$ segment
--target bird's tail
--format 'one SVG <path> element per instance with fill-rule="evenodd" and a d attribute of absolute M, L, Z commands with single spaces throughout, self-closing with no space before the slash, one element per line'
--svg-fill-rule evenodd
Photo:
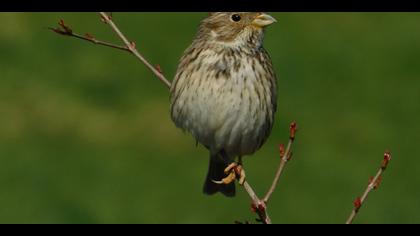
<path fill-rule="evenodd" d="M 204 184 L 203 191 L 205 194 L 212 195 L 218 192 L 220 192 L 226 196 L 231 197 L 235 196 L 235 182 L 230 183 L 226 185 L 224 184 L 218 184 L 213 182 L 213 180 L 215 181 L 219 181 L 225 177 L 226 177 L 224 170 L 227 166 L 227 165 L 222 159 L 217 156 L 210 156 L 210 160 L 209 167 L 206 179 Z"/>

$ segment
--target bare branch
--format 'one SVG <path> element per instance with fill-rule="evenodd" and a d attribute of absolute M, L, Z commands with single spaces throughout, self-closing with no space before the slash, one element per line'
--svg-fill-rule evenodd
<path fill-rule="evenodd" d="M 73 31 L 69 26 L 65 25 L 64 21 L 60 20 L 58 24 L 59 24 L 60 28 L 55 28 L 49 27 L 47 28 L 58 34 L 65 36 L 73 37 L 75 38 L 84 40 L 95 44 L 113 48 L 118 49 L 129 52 L 131 51 L 125 46 L 122 46 L 98 40 L 90 34 L 88 33 L 84 34 L 86 35 L 81 35 L 73 32 Z"/>
<path fill-rule="evenodd" d="M 156 75 L 159 80 L 165 84 L 168 89 L 171 87 L 171 82 L 169 82 L 161 72 L 153 66 L 140 54 L 136 48 L 134 43 L 129 41 L 112 20 L 110 15 L 109 15 L 104 12 L 100 12 L 101 17 L 104 22 L 109 25 L 118 36 L 124 43 L 130 52 L 135 56 L 148 68 Z"/>
<path fill-rule="evenodd" d="M 272 224 L 271 220 L 267 212 L 267 203 L 275 189 L 286 164 L 291 158 L 292 155 L 291 148 L 294 141 L 297 130 L 297 124 L 293 121 L 290 126 L 289 142 L 285 151 L 284 149 L 284 145 L 280 145 L 280 153 L 281 159 L 279 167 L 277 171 L 274 179 L 271 186 L 262 200 L 260 199 L 252 188 L 246 180 L 243 184 L 244 188 L 250 197 L 252 201 L 251 206 L 252 211 L 256 213 L 260 219 L 256 220 L 266 224 Z M 239 176 L 240 171 L 241 170 L 235 169 L 235 170 Z"/>
<path fill-rule="evenodd" d="M 291 158 L 292 156 L 291 147 L 294 141 L 296 132 L 297 130 L 297 124 L 293 121 L 290 126 L 290 132 L 289 141 L 285 152 L 284 149 L 284 145 L 280 145 L 280 153 L 281 159 L 279 167 L 277 171 L 274 179 L 271 186 L 267 192 L 263 200 L 266 204 L 268 202 L 275 189 L 277 185 L 281 175 L 287 163 Z"/>
<path fill-rule="evenodd" d="M 243 186 L 246 191 L 252 200 L 251 207 L 252 211 L 256 213 L 257 214 L 259 218 L 256 220 L 261 222 L 264 224 L 270 224 L 272 223 L 270 217 L 268 216 L 266 204 L 261 200 L 259 198 L 254 191 L 247 181 L 246 180 L 243 184 Z"/>
<path fill-rule="evenodd" d="M 363 197 L 357 197 L 355 201 L 353 202 L 354 206 L 354 207 L 347 221 L 346 220 L 346 224 L 351 224 L 359 211 L 364 202 L 367 198 L 369 194 L 372 190 L 377 189 L 379 185 L 382 178 L 383 173 L 386 169 L 390 160 L 391 160 L 391 156 L 390 152 L 386 151 L 384 154 L 384 158 L 380 168 L 375 176 L 376 177 L 370 178 L 369 183 L 367 187 L 362 196 Z"/>
<path fill-rule="evenodd" d="M 149 69 L 153 72 L 160 81 L 164 83 L 165 86 L 169 89 L 171 86 L 171 82 L 165 78 L 159 65 L 154 66 L 149 63 L 138 51 L 134 42 L 129 42 L 122 32 L 119 29 L 113 21 L 112 22 L 111 16 L 103 12 L 100 12 L 101 17 L 102 21 L 109 25 L 122 41 L 124 42 L 125 46 L 118 45 L 99 40 L 94 37 L 90 34 L 81 35 L 73 32 L 70 26 L 65 25 L 64 21 L 62 20 L 59 21 L 59 28 L 55 28 L 49 27 L 49 29 L 58 34 L 75 38 L 90 42 L 99 45 L 113 48 L 121 50 L 128 52 L 132 54 L 137 58 Z"/>

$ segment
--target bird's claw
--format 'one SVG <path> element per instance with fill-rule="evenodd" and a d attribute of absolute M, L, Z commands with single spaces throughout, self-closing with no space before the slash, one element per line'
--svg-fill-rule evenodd
<path fill-rule="evenodd" d="M 227 166 L 224 170 L 224 173 L 227 174 L 231 173 L 231 172 L 236 170 L 234 169 L 238 167 L 241 165 L 237 164 L 239 163 L 233 162 Z"/>
<path fill-rule="evenodd" d="M 223 184 L 227 185 L 235 181 L 236 177 L 236 175 L 234 171 L 232 171 L 228 176 L 219 181 L 212 180 L 214 183 L 219 184 Z"/>
<path fill-rule="evenodd" d="M 226 177 L 219 181 L 212 180 L 214 183 L 219 184 L 225 184 L 225 185 L 229 184 L 233 182 L 238 178 L 239 178 L 239 184 L 242 185 L 245 181 L 245 172 L 241 165 L 240 164 L 233 162 L 235 163 L 231 163 L 228 167 L 225 168 L 224 173 L 229 175 Z"/>

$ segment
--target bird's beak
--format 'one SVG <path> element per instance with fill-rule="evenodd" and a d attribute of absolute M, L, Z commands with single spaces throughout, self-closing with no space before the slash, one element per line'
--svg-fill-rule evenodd
<path fill-rule="evenodd" d="M 276 22 L 277 22 L 276 19 L 269 15 L 264 13 L 260 13 L 252 22 L 252 26 L 253 25 L 257 27 L 264 27 Z"/>

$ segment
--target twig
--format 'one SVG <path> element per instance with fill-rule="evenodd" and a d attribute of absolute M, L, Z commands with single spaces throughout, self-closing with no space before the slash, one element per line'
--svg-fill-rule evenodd
<path fill-rule="evenodd" d="M 108 15 L 104 12 L 100 12 L 101 17 L 102 21 L 109 25 L 122 41 L 124 42 L 125 46 L 122 46 L 102 41 L 95 38 L 90 34 L 81 35 L 73 32 L 73 31 L 69 26 L 65 25 L 64 21 L 60 19 L 59 24 L 60 28 L 53 28 L 49 27 L 48 29 L 52 30 L 52 31 L 61 35 L 72 37 L 93 43 L 99 45 L 113 48 L 121 50 L 128 52 L 132 54 L 136 57 L 149 69 L 153 72 L 160 81 L 164 83 L 165 86 L 169 89 L 171 86 L 171 82 L 165 78 L 159 65 L 156 65 L 156 67 L 152 66 L 137 50 L 134 42 L 129 42 L 112 20 L 110 15 Z"/>
<path fill-rule="evenodd" d="M 286 164 L 290 159 L 292 155 L 291 149 L 295 136 L 297 130 L 297 126 L 295 122 L 292 122 L 290 126 L 289 142 L 287 146 L 286 150 L 284 150 L 284 145 L 280 145 L 280 152 L 281 160 L 274 179 L 271 186 L 262 200 L 257 196 L 255 192 L 246 180 L 243 184 L 244 188 L 250 197 L 252 201 L 251 206 L 252 211 L 256 213 L 260 219 L 256 220 L 266 224 L 272 224 L 271 220 L 267 212 L 267 203 L 275 189 Z M 239 175 L 240 170 L 235 169 Z"/>
<path fill-rule="evenodd" d="M 285 152 L 284 149 L 284 145 L 280 144 L 280 153 L 281 159 L 279 167 L 277 171 L 274 179 L 271 186 L 267 192 L 263 200 L 266 204 L 268 202 L 276 187 L 286 164 L 290 160 L 292 156 L 291 147 L 294 141 L 296 132 L 297 130 L 297 125 L 294 121 L 290 126 L 290 132 L 289 141 Z"/>
<path fill-rule="evenodd" d="M 375 176 L 376 177 L 370 178 L 369 183 L 367 187 L 362 196 L 363 197 L 357 197 L 353 203 L 354 207 L 347 221 L 346 220 L 346 224 L 351 224 L 359 211 L 364 202 L 367 198 L 369 194 L 372 190 L 377 189 L 381 181 L 383 172 L 386 170 L 388 164 L 391 159 L 391 154 L 387 150 L 384 154 L 384 158 L 380 168 Z"/>
<path fill-rule="evenodd" d="M 251 210 L 258 215 L 259 218 L 256 220 L 261 222 L 264 224 L 271 224 L 272 222 L 270 217 L 268 216 L 266 204 L 258 197 L 252 188 L 246 180 L 243 184 L 243 186 L 246 191 L 252 200 L 251 206 Z"/>
<path fill-rule="evenodd" d="M 73 31 L 69 26 L 65 25 L 64 21 L 60 20 L 58 24 L 59 24 L 60 28 L 55 28 L 49 27 L 47 28 L 58 34 L 84 40 L 92 43 L 117 49 L 130 52 L 130 50 L 125 46 L 116 45 L 114 44 L 98 40 L 91 35 L 92 34 L 86 33 L 84 36 L 73 32 Z"/>
<path fill-rule="evenodd" d="M 160 81 L 164 83 L 168 89 L 171 87 L 171 84 L 165 77 L 161 72 L 161 71 L 157 69 L 148 62 L 137 50 L 134 43 L 133 42 L 129 42 L 122 32 L 119 29 L 112 20 L 110 16 L 104 12 L 100 12 L 99 14 L 101 15 L 103 21 L 108 24 L 124 43 L 132 54 L 134 55 L 156 75 Z"/>

